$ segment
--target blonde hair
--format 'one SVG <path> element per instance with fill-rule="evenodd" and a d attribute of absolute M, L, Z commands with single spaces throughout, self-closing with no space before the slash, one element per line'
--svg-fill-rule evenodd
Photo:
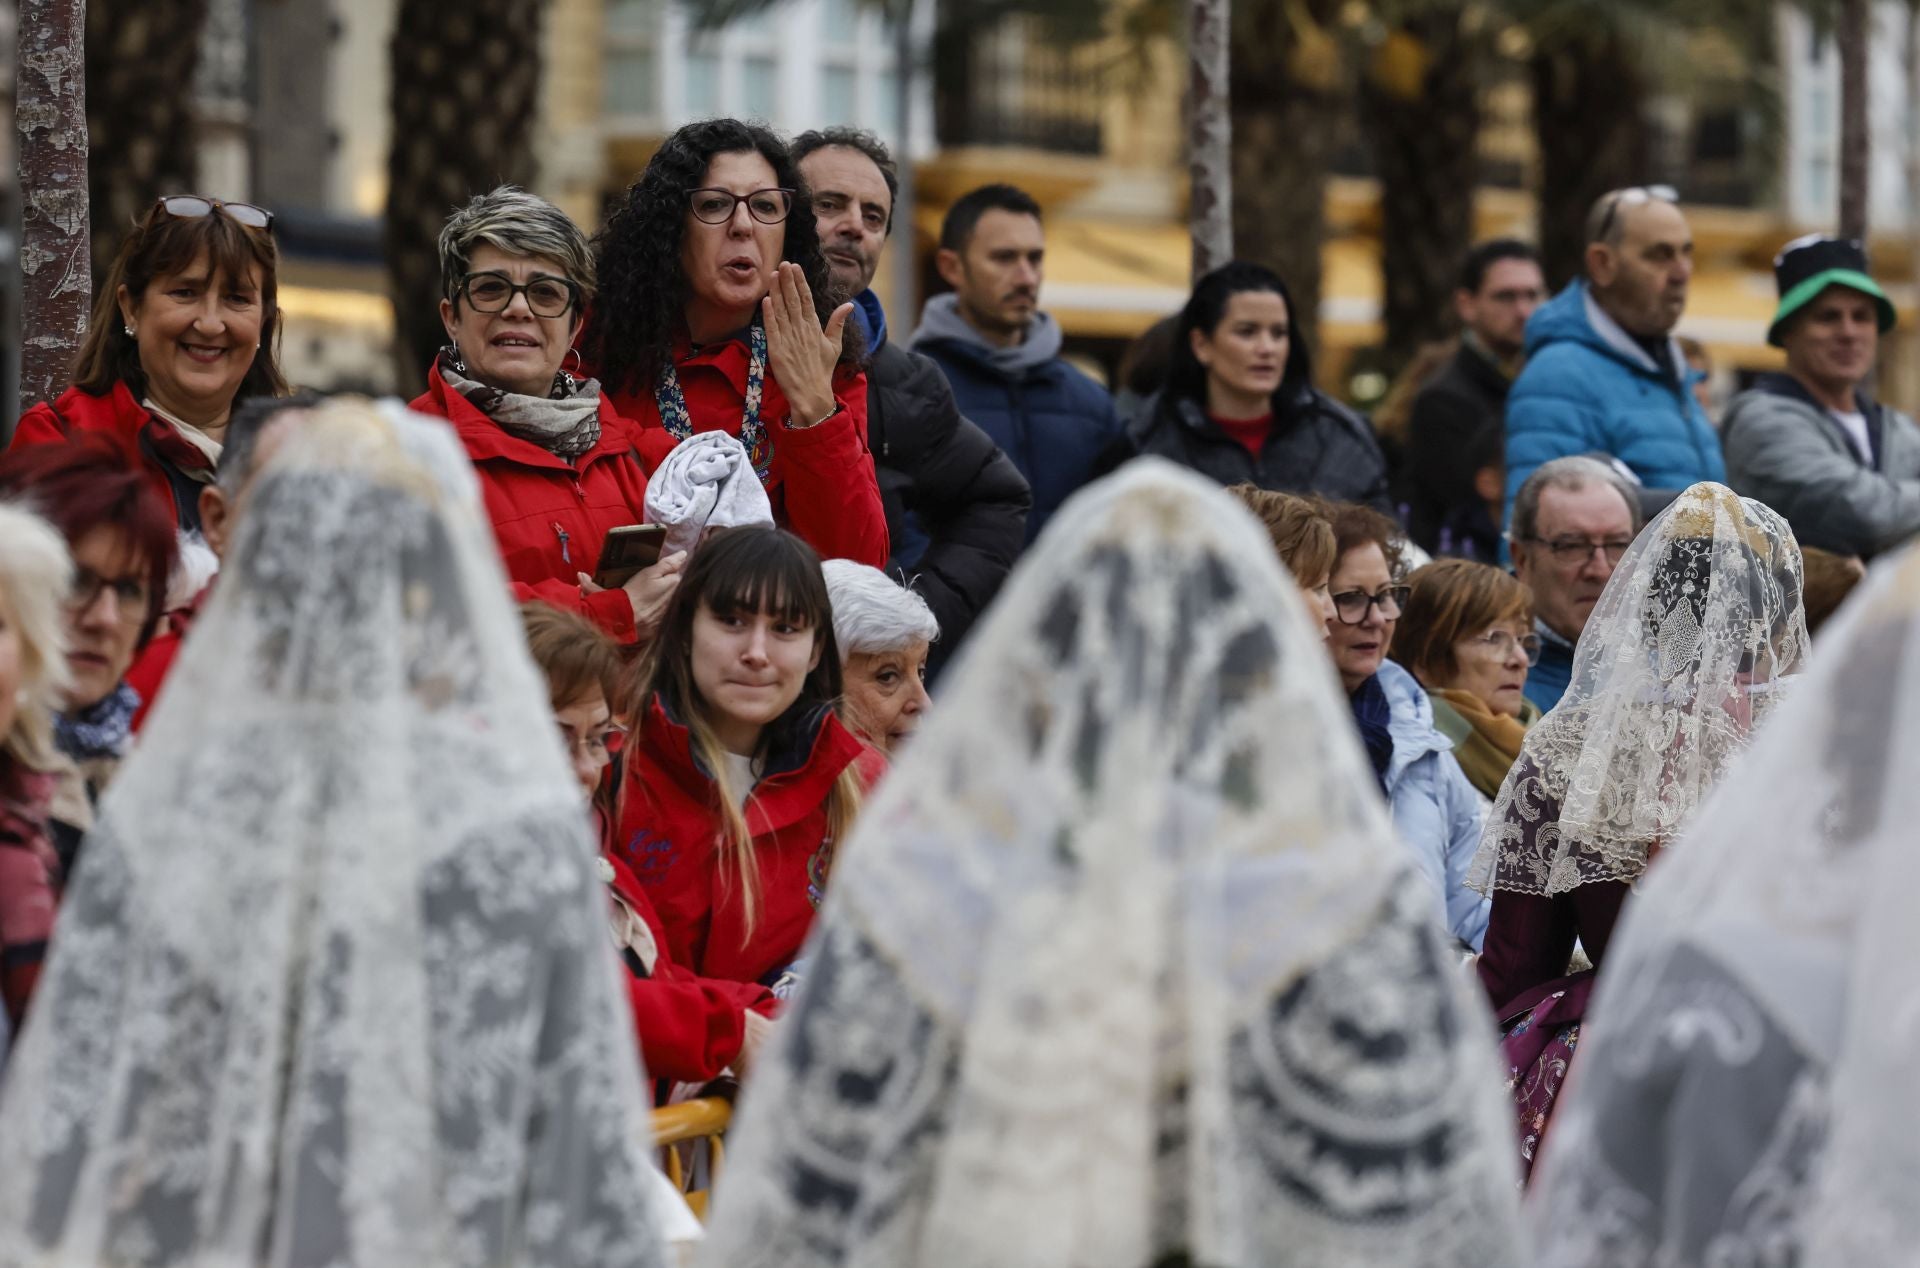
<path fill-rule="evenodd" d="M 52 720 L 70 680 L 66 657 L 65 599 L 72 586 L 73 567 L 64 537 L 47 522 L 19 505 L 0 502 L 0 614 L 18 630 L 21 648 L 21 702 L 13 726 L 0 743 L 0 751 L 31 769 L 48 769 L 58 760 L 53 742 Z"/>

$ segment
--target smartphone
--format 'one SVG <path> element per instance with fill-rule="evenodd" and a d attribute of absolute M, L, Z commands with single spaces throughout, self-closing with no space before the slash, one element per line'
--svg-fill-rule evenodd
<path fill-rule="evenodd" d="M 615 527 L 606 535 L 593 578 L 596 584 L 608 589 L 621 587 L 641 570 L 657 562 L 663 549 L 667 530 L 664 526 L 648 524 Z"/>

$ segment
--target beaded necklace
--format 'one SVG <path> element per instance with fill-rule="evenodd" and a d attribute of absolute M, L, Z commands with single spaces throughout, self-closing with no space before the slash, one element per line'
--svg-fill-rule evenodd
<path fill-rule="evenodd" d="M 749 334 L 750 356 L 743 416 L 738 439 L 747 452 L 757 476 L 764 483 L 769 475 L 773 453 L 772 443 L 760 416 L 768 353 L 764 326 L 753 324 Z M 694 434 L 693 425 L 673 361 L 669 356 L 655 391 L 656 402 L 664 427 L 678 440 L 685 440 Z"/>

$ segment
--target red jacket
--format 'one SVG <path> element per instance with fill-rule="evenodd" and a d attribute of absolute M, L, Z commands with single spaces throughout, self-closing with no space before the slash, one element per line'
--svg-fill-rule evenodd
<path fill-rule="evenodd" d="M 152 488 L 174 512 L 176 527 L 199 532 L 198 492 L 212 472 L 212 463 L 172 428 L 141 405 L 124 383 L 117 382 L 109 394 L 98 397 L 73 386 L 53 402 L 38 402 L 20 417 L 10 446 L 65 442 L 78 434 L 101 438 L 121 452 L 130 464 L 146 472 Z"/>
<path fill-rule="evenodd" d="M 844 410 L 817 426 L 793 431 L 786 426 L 791 407 L 770 372 L 764 380 L 760 415 L 774 448 L 766 486 L 777 523 L 805 539 L 825 558 L 846 558 L 884 569 L 890 554 L 886 520 L 866 431 L 867 391 L 865 373 L 842 365 L 833 378 L 834 395 Z M 683 335 L 675 341 L 674 362 L 695 431 L 723 430 L 738 438 L 743 419 L 750 354 L 745 339 L 733 338 L 708 345 L 695 354 Z M 616 408 L 651 432 L 668 437 L 651 390 L 610 394 Z"/>
<path fill-rule="evenodd" d="M 583 613 L 624 643 L 636 638 L 631 603 L 624 591 L 612 590 L 583 597 L 576 574 L 594 572 L 605 535 L 611 528 L 643 523 L 647 474 L 672 447 L 670 436 L 651 437 L 617 411 L 604 394 L 599 403 L 601 434 L 595 446 L 572 464 L 531 442 L 508 434 L 441 378 L 437 364 L 428 371 L 428 390 L 409 404 L 416 411 L 449 420 L 474 464 L 505 567 L 521 601 L 535 598 L 564 609 Z"/>
<path fill-rule="evenodd" d="M 626 959 L 628 993 L 645 1065 L 650 1078 L 697 1083 L 713 1080 L 737 1058 L 745 1036 L 744 1012 L 751 1010 L 772 1017 L 778 1002 L 764 986 L 703 978 L 673 962 L 662 925 L 645 892 L 624 862 L 611 852 L 605 856 L 614 873 L 608 887 L 647 923 L 659 952 L 650 975 L 640 975 L 633 959 Z"/>
<path fill-rule="evenodd" d="M 720 842 L 725 831 L 714 781 L 693 758 L 688 730 L 670 717 L 657 696 L 650 701 L 635 742 L 629 743 L 628 778 L 615 849 L 642 883 L 662 923 L 673 959 L 702 975 L 742 982 L 769 981 L 797 957 L 812 923 L 831 854 L 827 814 L 827 797 L 840 773 L 855 763 L 869 787 L 885 769 L 885 759 L 863 744 L 828 711 L 810 726 L 797 727 L 793 743 L 775 748 L 744 812 L 758 868 L 759 915 L 749 940 L 739 892 L 721 876 Z"/>
<path fill-rule="evenodd" d="M 163 617 L 153 637 L 136 656 L 123 681 L 140 695 L 140 702 L 132 718 L 131 727 L 137 733 L 156 702 L 183 644 L 212 591 L 214 583 L 210 582 L 184 607 L 173 611 Z"/>

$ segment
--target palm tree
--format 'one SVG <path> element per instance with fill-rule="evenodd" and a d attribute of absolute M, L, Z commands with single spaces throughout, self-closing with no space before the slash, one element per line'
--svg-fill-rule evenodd
<path fill-rule="evenodd" d="M 86 0 L 86 100 L 90 138 L 89 167 L 93 275 L 103 279 L 130 226 L 160 194 L 192 191 L 197 167 L 193 89 L 208 5 L 207 0 Z"/>
<path fill-rule="evenodd" d="M 91 288 L 87 232 L 88 202 L 84 0 L 20 0 L 15 113 L 21 133 L 20 172 L 23 199 L 22 286 L 23 298 L 20 409 L 57 396 L 66 386 L 69 367 L 84 334 Z"/>
<path fill-rule="evenodd" d="M 1868 44 L 1871 37 L 1872 13 L 1866 0 L 1840 0 L 1835 33 L 1841 68 L 1838 225 L 1841 236 L 1866 240 L 1870 191 L 1869 73 Z"/>
<path fill-rule="evenodd" d="M 1184 106 L 1187 129 L 1187 153 L 1189 177 L 1189 219 L 1192 254 L 1191 273 L 1195 280 L 1233 257 L 1232 212 L 1232 136 L 1230 116 L 1230 46 L 1231 0 L 1188 0 L 1188 70 Z"/>
<path fill-rule="evenodd" d="M 385 250 L 396 323 L 396 374 L 404 390 L 418 390 L 431 359 L 446 337 L 437 312 L 440 295 L 437 237 L 449 214 L 472 196 L 502 183 L 527 184 L 535 171 L 533 140 L 541 73 L 542 0 L 467 0 L 456 6 L 437 0 L 400 0 L 391 47 L 393 133 L 385 221 Z"/>

